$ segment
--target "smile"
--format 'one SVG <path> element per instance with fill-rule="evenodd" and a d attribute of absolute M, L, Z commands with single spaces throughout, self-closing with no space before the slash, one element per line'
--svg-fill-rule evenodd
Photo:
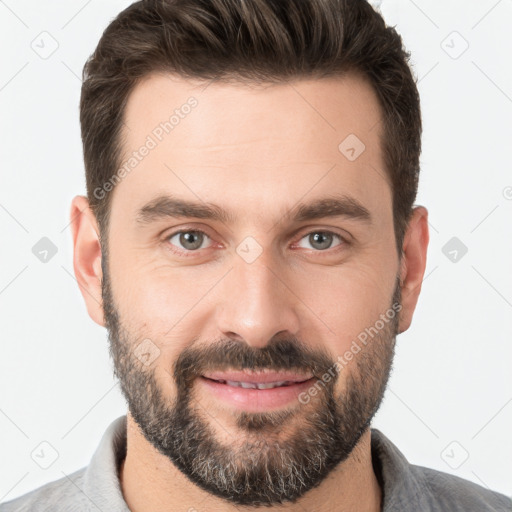
<path fill-rule="evenodd" d="M 312 385 L 316 378 L 309 375 L 300 375 L 287 372 L 261 372 L 257 373 L 243 372 L 219 372 L 202 375 L 198 380 L 200 385 L 212 400 L 219 401 L 232 407 L 250 412 L 261 412 L 273 410 L 299 403 L 298 396 Z"/>
<path fill-rule="evenodd" d="M 299 383 L 296 381 L 283 381 L 263 383 L 247 382 L 236 381 L 224 380 L 219 380 L 211 379 L 222 384 L 226 384 L 230 386 L 237 387 L 241 387 L 247 389 L 268 389 L 292 385 Z"/>

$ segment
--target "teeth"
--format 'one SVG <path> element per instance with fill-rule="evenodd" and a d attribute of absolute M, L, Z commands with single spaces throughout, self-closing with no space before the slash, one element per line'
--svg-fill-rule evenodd
<path fill-rule="evenodd" d="M 241 387 L 241 383 L 240 382 L 232 381 L 225 381 L 226 384 L 231 385 L 229 386 Z"/>
<path fill-rule="evenodd" d="M 257 389 L 257 385 L 252 383 L 244 382 L 240 382 L 239 384 L 242 388 L 251 389 Z"/>
<path fill-rule="evenodd" d="M 258 389 L 266 389 L 283 386 L 288 385 L 292 382 L 290 381 L 278 381 L 280 382 L 268 383 L 261 383 L 257 385 Z"/>
<path fill-rule="evenodd" d="M 270 389 L 282 384 L 276 383 L 261 383 L 257 385 L 258 389 Z"/>
<path fill-rule="evenodd" d="M 292 381 L 282 381 L 266 383 L 257 383 L 245 382 L 231 381 L 220 381 L 219 382 L 228 384 L 228 385 L 236 387 L 241 387 L 247 389 L 269 389 L 277 387 L 289 385 L 295 383 Z"/>

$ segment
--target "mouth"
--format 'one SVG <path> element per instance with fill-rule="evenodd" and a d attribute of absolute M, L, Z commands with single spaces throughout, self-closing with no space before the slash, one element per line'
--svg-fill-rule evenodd
<path fill-rule="evenodd" d="M 204 384 L 206 389 L 216 398 L 248 411 L 261 411 L 278 408 L 297 399 L 299 394 L 312 385 L 315 378 L 310 374 L 299 374 L 287 372 L 262 372 L 231 371 L 227 372 L 212 372 L 202 375 L 199 380 Z"/>
<path fill-rule="evenodd" d="M 272 389 L 278 387 L 282 387 L 297 384 L 305 381 L 282 381 L 263 383 L 248 382 L 242 381 L 221 380 L 209 379 L 229 386 L 237 387 L 241 387 L 247 389 Z"/>
<path fill-rule="evenodd" d="M 230 371 L 228 372 L 210 372 L 203 375 L 204 378 L 232 386 L 241 387 L 248 389 L 267 389 L 277 387 L 287 386 L 301 383 L 311 379 L 313 377 L 310 373 L 306 375 L 288 372 L 262 371 L 257 372 L 239 371 Z"/>

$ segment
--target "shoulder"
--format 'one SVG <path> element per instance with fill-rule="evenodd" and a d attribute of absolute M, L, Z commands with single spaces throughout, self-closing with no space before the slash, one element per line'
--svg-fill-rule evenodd
<path fill-rule="evenodd" d="M 69 475 L 57 480 L 48 483 L 8 502 L 0 503 L 0 512 L 44 512 L 48 511 L 57 512 L 68 512 L 79 511 L 94 509 L 94 505 L 87 502 L 87 498 L 82 491 L 84 476 L 86 468 L 82 468 Z"/>
<path fill-rule="evenodd" d="M 440 471 L 425 467 L 411 464 L 410 469 L 417 479 L 425 483 L 425 491 L 429 496 L 429 501 L 435 506 L 432 510 L 450 510 L 450 512 L 466 512 L 475 511 L 482 512 L 486 511 L 493 512 L 512 512 L 512 498 L 457 476 Z"/>
<path fill-rule="evenodd" d="M 424 512 L 512 512 L 512 498 L 457 476 L 437 470 L 409 463 L 404 455 L 393 442 L 377 429 L 371 428 L 372 458 L 375 473 L 383 490 L 383 511 L 392 512 L 406 510 L 416 510 Z"/>
<path fill-rule="evenodd" d="M 119 464 L 126 452 L 126 416 L 121 416 L 112 422 L 106 430 L 88 465 L 68 475 L 64 474 L 62 478 L 46 484 L 24 495 L 7 502 L 0 504 L 0 512 L 75 512 L 107 510 L 130 512 L 124 501 L 118 475 Z"/>

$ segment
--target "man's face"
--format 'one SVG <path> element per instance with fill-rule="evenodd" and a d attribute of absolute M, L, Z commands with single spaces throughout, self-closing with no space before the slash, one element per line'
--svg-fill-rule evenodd
<path fill-rule="evenodd" d="M 382 128 L 378 101 L 370 86 L 356 77 L 299 82 L 262 88 L 214 83 L 207 87 L 164 75 L 154 75 L 135 87 L 126 107 L 123 164 L 138 150 L 137 162 L 113 191 L 108 242 L 108 261 L 103 257 L 103 301 L 115 368 L 132 415 L 146 439 L 203 489 L 235 503 L 253 505 L 282 503 L 295 500 L 322 481 L 337 464 L 348 457 L 380 405 L 392 363 L 400 300 L 399 265 L 393 229 L 392 194 L 384 169 L 381 147 Z M 199 204 L 203 210 L 185 216 L 177 215 L 176 206 L 161 198 L 169 197 Z M 314 216 L 302 209 L 322 199 L 341 199 L 338 215 L 332 216 L 333 204 L 319 203 Z M 202 214 L 211 206 L 230 215 L 212 218 Z M 172 128 L 160 126 L 178 109 Z"/>

